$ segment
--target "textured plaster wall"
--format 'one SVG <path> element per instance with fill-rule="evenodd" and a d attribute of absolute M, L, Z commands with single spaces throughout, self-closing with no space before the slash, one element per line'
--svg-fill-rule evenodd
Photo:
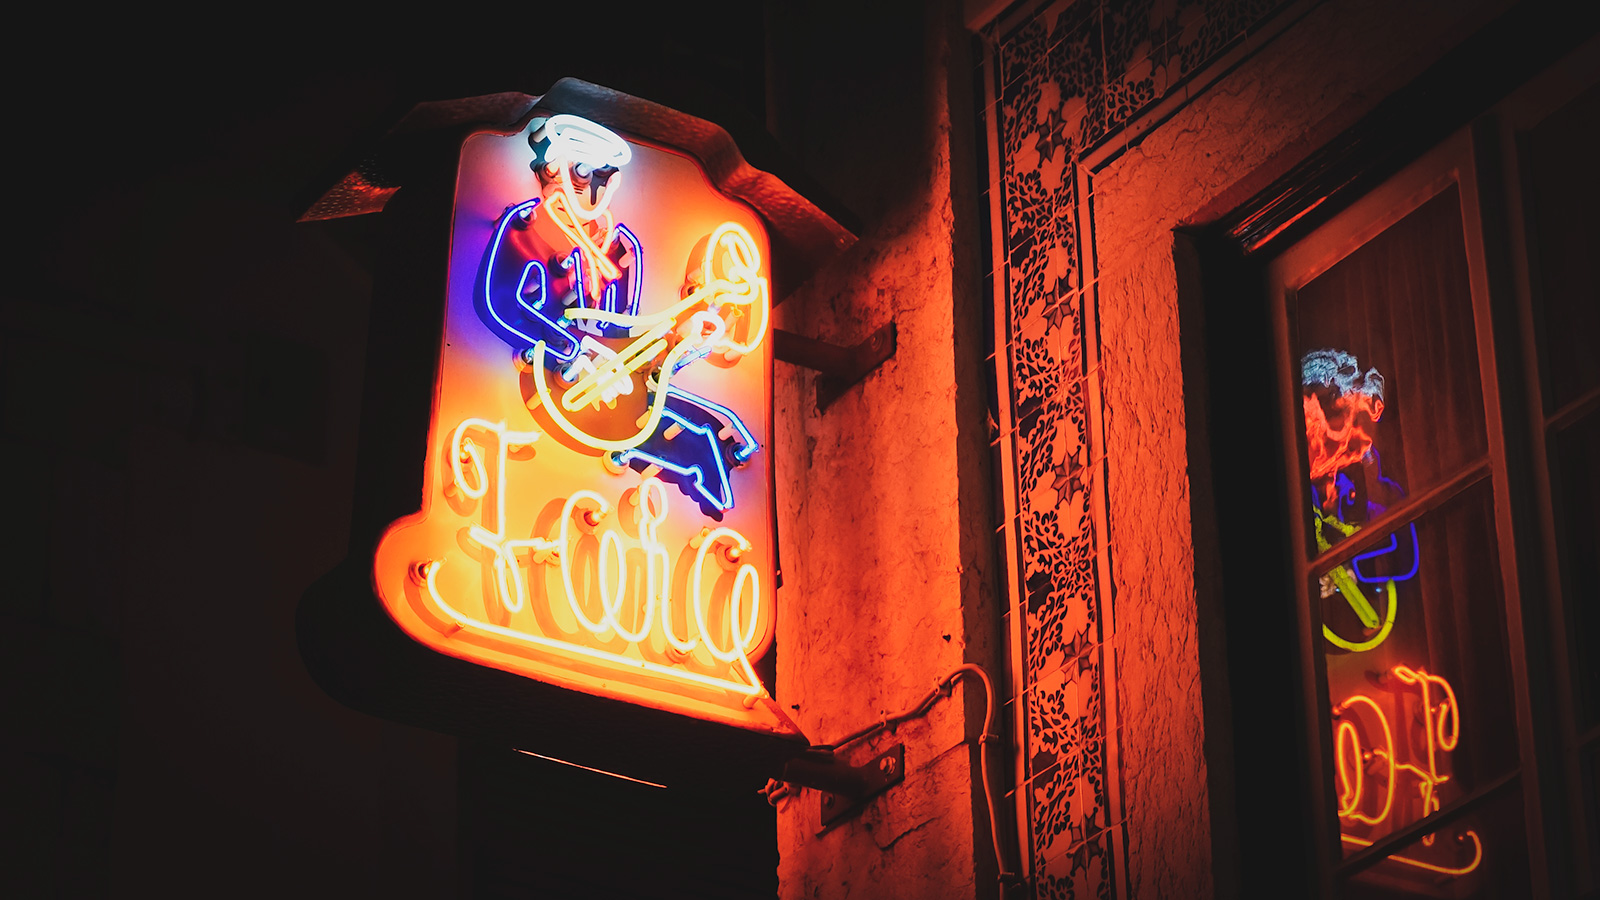
<path fill-rule="evenodd" d="M 916 703 L 944 675 L 968 660 L 991 664 L 997 625 L 990 569 L 990 518 L 982 420 L 977 290 L 961 254 L 976 251 L 960 209 L 971 191 L 970 133 L 952 133 L 949 93 L 952 10 L 911 3 L 889 15 L 898 28 L 854 68 L 798 89 L 789 98 L 787 122 L 808 114 L 792 144 L 816 176 L 865 220 L 861 243 L 779 306 L 776 327 L 851 345 L 892 319 L 898 327 L 897 356 L 818 415 L 811 371 L 777 364 L 775 402 L 782 587 L 779 593 L 777 697 L 814 742 L 828 742 Z M 955 898 L 993 895 L 995 882 L 976 766 L 982 707 L 962 687 L 924 718 L 847 749 L 842 756 L 858 763 L 898 741 L 906 744 L 907 778 L 855 818 L 819 834 L 819 796 L 810 789 L 781 802 L 778 820 L 781 897 Z M 870 148 L 859 152 L 828 142 L 832 133 Z M 952 197 L 952 152 L 964 168 Z M 824 115 L 832 132 L 814 127 Z"/>
<path fill-rule="evenodd" d="M 1123 754 L 1130 842 L 1129 885 L 1134 898 L 1187 897 L 1209 895 L 1212 866 L 1199 656 L 1192 525 L 1172 230 L 1224 196 L 1239 200 L 1349 125 L 1486 20 L 1502 4 L 1390 3 L 1373 0 L 1340 0 L 1323 4 L 1092 177 L 1109 474 L 1110 544 L 1113 549 Z"/>

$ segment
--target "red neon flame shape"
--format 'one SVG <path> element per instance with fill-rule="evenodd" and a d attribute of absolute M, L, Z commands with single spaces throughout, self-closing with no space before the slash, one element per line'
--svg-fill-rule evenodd
<path fill-rule="evenodd" d="M 1309 392 L 1303 395 L 1310 479 L 1314 482 L 1322 482 L 1323 506 L 1331 510 L 1337 498 L 1332 483 L 1339 470 L 1359 462 L 1366 456 L 1374 441 L 1367 425 L 1381 419 L 1384 408 L 1383 400 L 1366 393 L 1347 393 L 1333 400 L 1333 418 L 1338 424 L 1331 422 L 1317 394 Z"/>

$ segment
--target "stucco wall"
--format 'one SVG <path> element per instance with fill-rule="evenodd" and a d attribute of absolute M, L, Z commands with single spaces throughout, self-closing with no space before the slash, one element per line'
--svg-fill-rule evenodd
<path fill-rule="evenodd" d="M 1041 896 L 1206 897 L 1234 891 L 1226 650 L 1217 605 L 1196 588 L 1198 529 L 1209 528 L 1209 484 L 1196 484 L 1185 410 L 1208 400 L 1186 395 L 1173 228 L 1226 213 L 1345 129 L 1506 6 L 1505 2 L 1389 4 L 1364 0 L 1288 3 L 1217 0 L 1060 0 L 1011 7 L 983 26 L 994 179 L 997 304 L 1005 305 L 996 347 L 1002 375 L 1001 425 L 1013 451 L 1006 461 L 1014 518 L 1012 602 L 1025 612 L 1019 694 L 1029 698 L 1021 778 L 1036 887 Z M 1105 685 L 1087 679 L 1091 716 L 1107 723 L 1100 733 L 1043 701 L 1062 649 L 1105 674 Z M 1106 520 L 1089 526 L 1054 500 L 1060 484 L 1104 479 Z M 1090 442 L 1096 458 L 1086 463 L 1055 451 L 1063 434 Z"/>
<path fill-rule="evenodd" d="M 863 23 L 860 55 L 841 54 L 842 69 L 792 89 L 778 129 L 821 181 L 864 219 L 860 244 L 780 305 L 775 326 L 848 346 L 892 319 L 899 331 L 895 357 L 819 415 L 815 407 L 812 372 L 780 363 L 776 375 L 776 449 L 782 581 L 778 627 L 778 698 L 814 742 L 829 742 L 915 704 L 940 678 L 968 660 L 992 666 L 998 628 L 990 570 L 990 518 L 982 420 L 979 297 L 967 257 L 977 251 L 960 208 L 972 202 L 970 131 L 961 119 L 952 138 L 950 73 L 969 80 L 951 8 L 908 4 L 883 14 L 895 27 L 886 33 Z M 897 742 L 906 743 L 906 781 L 870 803 L 861 815 L 819 834 L 819 796 L 810 789 L 780 802 L 779 831 L 781 897 L 993 897 L 996 882 L 975 767 L 983 704 L 963 685 L 925 717 L 847 749 L 841 756 L 856 763 Z M 952 139 L 964 183 L 952 193 Z"/>
<path fill-rule="evenodd" d="M 1207 771 L 1203 750 L 1202 679 L 1226 674 L 1200 671 L 1190 490 L 1172 231 L 1240 184 L 1253 184 L 1286 168 L 1348 126 L 1485 21 L 1502 4 L 1386 3 L 1375 0 L 1338 0 L 1322 4 L 1124 153 L 1093 174 L 1094 223 L 1110 488 L 1110 543 L 1117 549 L 1115 570 L 1124 778 L 1128 791 L 1130 893 L 1136 897 L 1190 897 L 1209 880 L 1212 864 L 1208 843 L 1195 838 L 1208 832 Z"/>

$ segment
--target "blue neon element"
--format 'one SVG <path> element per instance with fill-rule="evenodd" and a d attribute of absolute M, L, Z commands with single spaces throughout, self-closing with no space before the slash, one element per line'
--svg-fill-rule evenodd
<path fill-rule="evenodd" d="M 536 260 L 530 260 L 524 268 L 516 293 L 519 304 L 530 313 L 539 315 L 547 295 L 548 287 L 547 271 L 544 265 Z M 538 273 L 538 289 L 539 299 L 530 305 L 525 298 L 528 290 L 528 275 L 536 269 Z"/>
<path fill-rule="evenodd" d="M 1389 545 L 1352 557 L 1350 567 L 1358 583 L 1379 584 L 1390 581 L 1405 581 L 1417 576 L 1420 565 L 1420 545 L 1414 521 L 1409 527 L 1411 550 L 1411 567 L 1406 574 L 1389 576 L 1367 575 L 1362 572 L 1360 563 L 1400 551 L 1398 532 L 1389 534 Z M 1335 510 L 1339 521 L 1346 524 L 1349 520 L 1346 512 L 1354 512 L 1356 508 L 1355 482 L 1341 471 L 1335 479 Z M 1377 482 L 1403 498 L 1407 493 L 1397 482 L 1382 473 L 1380 456 L 1374 448 L 1369 451 L 1377 470 Z M 1388 507 L 1368 499 L 1366 503 L 1366 521 L 1374 521 L 1386 512 Z M 1313 500 L 1320 504 L 1324 498 L 1320 497 L 1317 487 L 1312 485 Z"/>
<path fill-rule="evenodd" d="M 674 364 L 672 373 L 675 374 L 689 365 L 706 357 L 711 351 L 710 346 L 704 346 L 682 357 Z"/>
<path fill-rule="evenodd" d="M 622 465 L 638 459 L 689 479 L 694 491 L 715 509 L 725 511 L 731 509 L 734 504 L 731 487 L 717 434 L 709 427 L 695 423 L 668 408 L 663 410 L 663 425 L 668 418 L 686 431 L 699 435 L 705 442 L 706 455 L 715 463 L 716 492 L 707 485 L 707 472 L 702 464 L 679 464 L 663 455 L 648 452 L 637 447 L 623 452 L 616 460 Z M 648 439 L 647 444 L 660 438 L 666 441 L 663 427 Z M 676 449 L 676 439 L 667 442 L 668 446 Z"/>
<path fill-rule="evenodd" d="M 702 407 L 725 418 L 740 436 L 742 445 L 734 452 L 735 459 L 742 462 L 755 454 L 759 449 L 759 445 L 738 416 L 729 409 L 706 398 L 688 392 L 669 384 L 668 388 L 669 396 L 675 396 L 687 402 Z"/>
<path fill-rule="evenodd" d="M 623 223 L 617 223 L 614 227 L 618 235 L 628 246 L 633 255 L 633 259 L 628 271 L 629 295 L 627 315 L 637 316 L 640 308 L 642 285 L 642 278 L 637 276 L 644 271 L 642 243 Z"/>
<path fill-rule="evenodd" d="M 493 287 L 495 283 L 496 265 L 506 230 L 513 222 L 524 217 L 542 201 L 535 198 L 511 208 L 502 216 L 490 245 L 489 254 L 485 269 L 483 296 L 486 311 L 501 328 L 532 346 L 542 340 L 546 341 L 552 355 L 563 361 L 573 361 L 579 349 L 578 341 L 563 327 L 542 312 L 548 289 L 547 270 L 536 260 L 530 261 L 523 267 L 516 291 L 517 304 L 550 330 L 551 334 L 543 337 L 536 337 L 509 323 L 496 306 Z M 531 305 L 523 298 L 531 276 L 536 270 L 539 298 Z M 564 339 L 566 346 L 565 351 L 550 340 L 550 336 Z"/>
<path fill-rule="evenodd" d="M 523 262 L 519 273 L 500 251 L 511 240 L 506 231 L 512 223 L 525 223 L 542 201 L 536 197 L 508 209 L 498 223 L 487 254 L 482 295 L 486 323 L 512 346 L 530 347 L 542 341 L 549 352 L 545 365 L 570 377 L 583 349 L 564 308 L 569 301 L 587 305 L 587 282 L 583 247 L 577 245 L 560 262 L 526 258 L 529 250 L 515 243 L 514 257 Z M 715 519 L 735 505 L 729 472 L 761 450 L 752 433 L 731 409 L 668 383 L 668 400 L 657 429 L 643 444 L 615 456 L 615 461 L 642 469 L 653 465 Z M 632 256 L 623 272 L 629 283 L 625 289 L 615 281 L 607 281 L 596 306 L 612 313 L 637 316 L 641 308 L 643 248 L 638 238 L 625 225 L 615 224 L 615 236 Z M 559 298 L 549 305 L 552 276 L 559 265 L 560 277 L 568 278 L 576 298 Z M 599 322 L 600 335 L 627 336 L 629 327 Z M 678 363 L 675 372 L 711 352 L 708 346 Z M 514 308 L 505 297 L 513 276 L 517 276 Z M 725 425 L 735 433 L 724 440 Z M 675 428 L 679 430 L 670 440 L 665 432 Z"/>
<path fill-rule="evenodd" d="M 619 235 L 629 246 L 634 254 L 634 261 L 624 274 L 629 284 L 629 295 L 627 315 L 637 315 L 639 309 L 642 280 L 636 274 L 642 270 L 642 248 L 637 239 L 625 226 L 619 224 L 614 226 Z M 562 269 L 575 270 L 572 283 L 581 303 L 585 303 L 588 288 L 584 272 L 585 261 L 582 246 L 575 246 L 567 258 L 562 261 Z M 618 307 L 618 283 L 613 281 L 606 284 L 597 307 L 613 313 L 624 313 Z M 608 323 L 600 323 L 598 327 L 600 333 L 606 336 L 626 336 L 627 327 Z"/>
<path fill-rule="evenodd" d="M 574 291 L 580 299 L 580 304 L 586 295 L 587 285 L 583 270 L 583 256 L 581 247 L 575 246 L 567 258 L 563 260 L 562 265 L 563 269 L 575 269 L 572 283 Z"/>
<path fill-rule="evenodd" d="M 1419 570 L 1420 560 L 1419 545 L 1415 522 L 1409 525 L 1412 547 L 1412 566 L 1406 574 L 1390 576 L 1367 576 L 1362 573 L 1360 563 L 1365 560 L 1385 555 L 1397 551 L 1400 546 L 1395 532 L 1390 534 L 1389 546 L 1353 557 L 1351 567 L 1358 582 L 1366 583 L 1380 583 L 1388 581 L 1404 581 L 1415 577 Z"/>

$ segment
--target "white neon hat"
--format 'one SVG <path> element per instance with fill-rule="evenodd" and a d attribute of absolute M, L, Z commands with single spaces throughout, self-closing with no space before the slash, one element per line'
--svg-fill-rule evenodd
<path fill-rule="evenodd" d="M 567 114 L 558 114 L 550 117 L 543 127 L 551 143 L 549 157 L 568 159 L 594 168 L 611 167 L 620 169 L 631 160 L 631 151 L 627 143 L 616 134 L 603 126 L 581 117 Z"/>

